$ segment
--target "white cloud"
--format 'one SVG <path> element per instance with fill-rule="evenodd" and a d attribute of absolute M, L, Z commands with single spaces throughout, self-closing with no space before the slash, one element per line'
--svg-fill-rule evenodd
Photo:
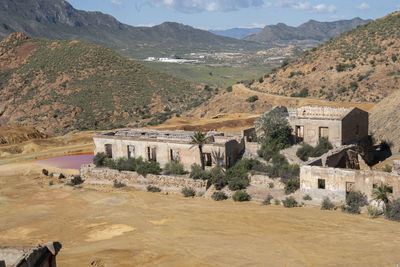
<path fill-rule="evenodd" d="M 361 10 L 365 10 L 370 9 L 370 5 L 367 3 L 364 2 L 362 3 L 358 6 L 356 7 Z"/>
<path fill-rule="evenodd" d="M 311 4 L 308 2 L 300 2 L 295 4 L 291 7 L 294 9 L 299 10 L 309 10 L 311 8 Z"/>
<path fill-rule="evenodd" d="M 324 4 L 320 4 L 312 7 L 312 11 L 318 13 L 332 13 L 336 11 L 337 9 L 334 5 L 330 5 L 328 6 Z"/>
<path fill-rule="evenodd" d="M 255 7 L 261 7 L 265 4 L 263 0 L 143 0 L 156 7 L 166 7 L 173 10 L 185 13 L 197 13 L 205 11 L 221 11 L 223 12 L 232 11 L 244 8 Z"/>
<path fill-rule="evenodd" d="M 124 4 L 119 0 L 110 0 L 111 3 L 119 6 L 122 6 Z"/>

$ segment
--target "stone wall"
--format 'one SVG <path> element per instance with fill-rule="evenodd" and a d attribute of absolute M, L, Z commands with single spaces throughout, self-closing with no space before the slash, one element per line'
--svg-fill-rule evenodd
<path fill-rule="evenodd" d="M 121 171 L 105 168 L 97 168 L 93 165 L 82 165 L 80 172 L 81 178 L 85 180 L 85 183 L 94 184 L 112 184 L 116 181 L 136 188 L 140 190 L 146 190 L 147 186 L 151 185 L 159 187 L 164 192 L 180 192 L 185 187 L 190 187 L 194 189 L 198 195 L 204 194 L 206 190 L 207 182 L 200 180 L 194 180 L 188 177 L 189 175 L 172 176 L 166 175 L 155 175 L 149 174 L 145 177 L 135 172 L 125 171 Z"/>
<path fill-rule="evenodd" d="M 347 169 L 331 168 L 315 166 L 302 166 L 300 172 L 300 188 L 302 193 L 310 195 L 313 199 L 318 199 L 322 200 L 326 195 L 335 201 L 344 201 L 346 196 L 346 192 L 350 190 L 358 190 L 366 194 L 370 200 L 373 185 L 382 183 L 387 184 L 393 187 L 393 197 L 397 198 L 400 197 L 400 175 L 394 172 L 390 173 L 374 171 L 354 170 Z M 325 189 L 318 188 L 318 180 L 325 180 Z"/>

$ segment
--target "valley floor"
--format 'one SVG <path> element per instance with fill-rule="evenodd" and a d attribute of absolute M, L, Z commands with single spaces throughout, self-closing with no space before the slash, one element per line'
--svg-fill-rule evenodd
<path fill-rule="evenodd" d="M 263 206 L 258 202 L 236 203 L 230 200 L 219 202 L 202 198 L 184 198 L 179 195 L 142 192 L 129 188 L 115 189 L 109 186 L 92 186 L 83 184 L 83 188 L 72 188 L 54 180 L 54 186 L 49 186 L 50 178 L 39 175 L 42 166 L 26 164 L 21 166 L 15 165 L 0 169 L 0 242 L 1 246 L 34 245 L 51 241 L 61 241 L 63 247 L 57 259 L 59 266 L 258 266 L 393 266 L 400 261 L 398 250 L 400 246 L 400 232 L 399 223 L 381 219 L 371 219 L 364 215 L 350 215 L 337 211 L 322 211 L 315 207 L 286 209 L 281 206 Z"/>

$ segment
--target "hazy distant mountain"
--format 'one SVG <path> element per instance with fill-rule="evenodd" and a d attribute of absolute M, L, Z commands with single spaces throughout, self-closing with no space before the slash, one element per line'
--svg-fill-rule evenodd
<path fill-rule="evenodd" d="M 297 27 L 292 27 L 282 23 L 275 25 L 267 25 L 260 33 L 247 36 L 245 40 L 260 42 L 274 46 L 275 45 L 281 45 L 285 46 L 290 45 L 313 45 L 322 43 L 345 32 L 353 29 L 370 21 L 371 20 L 364 20 L 359 18 L 355 18 L 351 20 L 343 20 L 331 22 L 320 22 L 313 20 L 311 20 Z"/>
<path fill-rule="evenodd" d="M 222 36 L 234 38 L 238 39 L 242 39 L 248 36 L 253 34 L 257 34 L 263 30 L 263 28 L 231 28 L 233 29 L 219 30 L 210 30 L 211 33 Z"/>
<path fill-rule="evenodd" d="M 177 23 L 168 22 L 152 27 L 134 27 L 121 23 L 113 17 L 99 12 L 88 12 L 74 9 L 67 1 L 61 0 L 0 0 L 0 40 L 15 32 L 23 32 L 33 37 L 43 37 L 53 39 L 79 39 L 106 46 L 122 51 L 126 54 L 131 54 L 144 56 L 161 51 L 167 54 L 178 51 L 244 49 L 259 49 L 265 47 L 256 43 L 215 35 L 207 31 L 197 29 Z"/>

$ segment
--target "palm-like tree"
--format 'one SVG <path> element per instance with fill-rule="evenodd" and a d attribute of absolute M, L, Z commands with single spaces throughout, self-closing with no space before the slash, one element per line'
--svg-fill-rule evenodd
<path fill-rule="evenodd" d="M 384 204 L 384 211 L 386 212 L 388 207 L 389 201 L 389 196 L 388 196 L 391 192 L 392 191 L 390 187 L 387 185 L 382 183 L 377 186 L 377 187 L 372 189 L 372 196 L 375 201 L 380 202 L 382 201 Z"/>
<path fill-rule="evenodd" d="M 193 144 L 193 146 L 191 147 L 197 146 L 199 150 L 200 153 L 201 167 L 204 171 L 205 167 L 205 165 L 203 151 L 203 145 L 207 143 L 208 141 L 207 133 L 206 133 L 199 131 L 200 132 L 195 132 L 191 138 L 191 144 Z"/>

